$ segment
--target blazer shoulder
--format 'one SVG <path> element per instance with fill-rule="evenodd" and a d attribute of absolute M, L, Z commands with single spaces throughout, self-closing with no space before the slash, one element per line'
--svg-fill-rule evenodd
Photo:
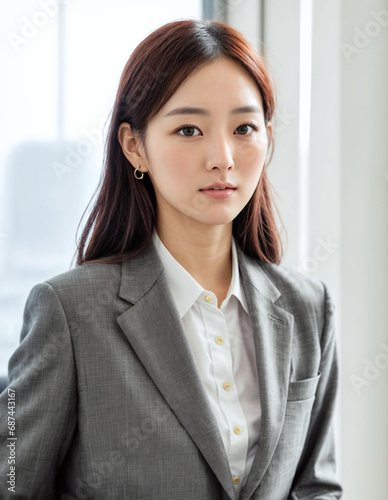
<path fill-rule="evenodd" d="M 329 302 L 331 306 L 333 306 L 330 294 L 326 283 L 319 279 L 305 274 L 297 269 L 281 265 L 260 262 L 259 264 L 262 270 L 277 288 L 281 294 L 276 303 L 290 310 L 298 309 L 303 310 L 307 308 L 314 311 L 318 316 L 322 316 Z"/>
<path fill-rule="evenodd" d="M 335 308 L 330 292 L 325 282 L 317 278 L 306 275 L 297 269 L 275 264 L 260 263 L 262 269 L 277 288 L 281 294 L 276 302 L 277 305 L 293 314 L 295 322 L 299 326 L 301 331 L 311 330 L 314 326 L 320 337 L 320 339 L 326 325 L 330 326 Z"/>
<path fill-rule="evenodd" d="M 75 297 L 86 294 L 91 296 L 99 290 L 106 289 L 112 290 L 113 289 L 118 290 L 121 278 L 121 263 L 113 264 L 97 263 L 88 263 L 47 279 L 44 283 L 50 285 L 59 297 L 70 296 Z"/>

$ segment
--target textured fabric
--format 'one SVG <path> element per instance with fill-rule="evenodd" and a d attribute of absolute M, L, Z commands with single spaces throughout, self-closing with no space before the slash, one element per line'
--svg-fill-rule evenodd
<path fill-rule="evenodd" d="M 121 264 L 88 264 L 62 274 L 33 287 L 26 302 L 20 345 L 11 358 L 9 365 L 10 386 L 16 393 L 16 494 L 9 492 L 5 479 L 9 473 L 6 418 L 0 418 L 0 499 L 83 499 L 236 500 L 231 473 L 221 437 L 178 312 L 169 290 L 161 262 L 154 247 L 150 245 L 142 255 Z M 338 380 L 332 301 L 323 283 L 287 269 L 248 258 L 239 251 L 239 264 L 242 282 L 253 327 L 262 415 L 258 447 L 249 476 L 240 496 L 240 500 L 324 500 L 341 498 L 341 489 L 336 479 L 333 433 L 333 413 Z M 6 390 L 0 397 L 0 415 L 7 415 L 7 394 Z"/>
<path fill-rule="evenodd" d="M 215 416 L 224 446 L 234 481 L 235 493 L 239 495 L 250 471 L 257 448 L 261 415 L 259 390 L 252 325 L 248 312 L 248 308 L 240 279 L 236 244 L 232 239 L 232 279 L 226 296 L 218 310 L 217 296 L 213 292 L 203 289 L 194 279 L 174 258 L 161 241 L 155 231 L 153 241 L 164 268 L 166 279 L 182 320 L 201 378 Z"/>

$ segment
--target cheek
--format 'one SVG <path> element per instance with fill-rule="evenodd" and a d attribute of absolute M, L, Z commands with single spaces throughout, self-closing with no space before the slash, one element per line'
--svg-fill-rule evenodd
<path fill-rule="evenodd" d="M 244 170 L 251 175 L 259 177 L 263 168 L 266 157 L 267 151 L 267 144 L 266 140 L 261 142 L 258 142 L 247 144 L 240 150 L 239 164 L 244 166 Z"/>
<path fill-rule="evenodd" d="M 195 152 L 189 152 L 187 147 L 184 148 L 180 147 L 175 147 L 171 144 L 161 144 L 159 148 L 155 149 L 156 152 L 153 156 L 152 167 L 153 173 L 157 176 L 159 172 L 170 177 L 171 182 L 181 182 L 189 177 L 193 174 L 194 169 L 193 167 L 197 164 Z"/>
<path fill-rule="evenodd" d="M 192 166 L 194 158 L 185 151 L 181 151 L 177 148 L 168 147 L 166 144 L 161 144 L 154 149 L 154 153 L 150 159 L 149 171 L 154 187 L 163 192 L 169 191 L 172 186 L 177 187 L 175 193 L 180 193 L 191 184 L 187 182 L 193 172 Z"/>

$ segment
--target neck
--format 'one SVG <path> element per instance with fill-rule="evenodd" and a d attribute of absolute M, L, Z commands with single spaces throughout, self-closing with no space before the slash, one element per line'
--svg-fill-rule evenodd
<path fill-rule="evenodd" d="M 181 232 L 171 227 L 162 224 L 158 224 L 157 231 L 160 239 L 172 255 L 201 286 L 205 289 L 213 292 L 216 296 L 219 308 L 226 296 L 230 283 L 232 275 L 231 241 L 232 235 L 232 224 L 203 227 L 199 231 Z"/>

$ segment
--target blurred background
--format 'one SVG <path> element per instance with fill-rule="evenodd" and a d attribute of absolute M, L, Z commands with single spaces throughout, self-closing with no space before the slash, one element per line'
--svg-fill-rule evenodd
<path fill-rule="evenodd" d="M 75 234 L 82 214 L 98 183 L 107 127 L 122 69 L 135 46 L 154 29 L 170 21 L 185 18 L 216 18 L 227 22 L 244 33 L 268 61 L 277 91 L 277 112 L 274 122 L 275 152 L 269 171 L 286 231 L 282 233 L 286 251 L 283 263 L 326 282 L 336 305 L 336 323 L 341 363 L 341 390 L 337 414 L 338 451 L 346 500 L 388 500 L 388 115 L 388 0 L 193 0 L 189 2 L 174 0 L 136 2 L 129 0 L 0 0 L 0 377 L 6 377 L 8 359 L 18 345 L 25 301 L 32 286 L 70 268 L 76 247 Z"/>

